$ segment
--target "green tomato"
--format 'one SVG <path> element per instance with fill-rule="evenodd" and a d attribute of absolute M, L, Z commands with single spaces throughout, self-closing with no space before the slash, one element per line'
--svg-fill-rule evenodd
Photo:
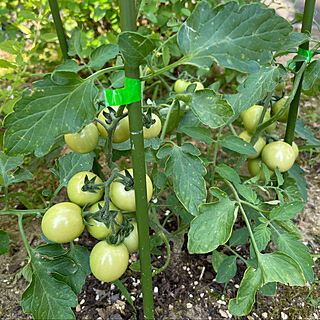
<path fill-rule="evenodd" d="M 133 221 L 130 221 L 134 228 L 130 234 L 123 240 L 123 242 L 127 248 L 130 254 L 131 253 L 136 252 L 138 249 L 139 244 L 138 237 L 138 232 L 137 223 Z"/>
<path fill-rule="evenodd" d="M 90 267 L 93 274 L 98 280 L 106 282 L 111 282 L 116 280 L 122 276 L 126 270 L 128 266 L 129 258 L 129 254 L 127 248 L 123 243 L 116 245 L 109 244 L 105 241 L 99 241 L 94 247 L 91 252 L 90 257 Z"/>
<path fill-rule="evenodd" d="M 262 162 L 260 158 L 256 158 L 254 159 L 248 159 L 248 169 L 252 177 L 253 176 L 258 176 L 260 179 L 265 180 L 265 176 L 264 171 L 262 166 Z M 271 177 L 274 173 L 272 170 L 268 169 L 270 174 Z"/>
<path fill-rule="evenodd" d="M 258 105 L 254 105 L 244 112 L 243 117 L 243 122 L 247 132 L 250 134 L 253 134 L 258 124 L 261 114 L 263 110 L 263 106 Z M 273 131 L 276 126 L 276 122 L 274 122 L 274 123 L 266 128 L 266 131 L 270 133 Z M 264 117 L 263 122 L 265 122 L 271 118 L 270 113 L 267 109 L 267 111 Z"/>
<path fill-rule="evenodd" d="M 291 147 L 292 147 L 295 154 L 295 158 L 296 160 L 299 154 L 299 150 L 297 145 L 293 140 L 292 143 Z M 279 140 L 282 141 L 283 141 L 283 139 Z"/>
<path fill-rule="evenodd" d="M 261 153 L 262 150 L 266 144 L 266 140 L 265 138 L 260 136 L 257 141 L 254 145 L 254 147 L 258 154 L 256 156 L 252 155 L 248 156 L 249 159 L 253 159 L 258 158 Z M 252 136 L 246 131 L 244 131 L 240 133 L 239 136 L 241 138 L 247 142 L 250 142 Z"/>
<path fill-rule="evenodd" d="M 41 227 L 44 235 L 51 241 L 58 243 L 66 243 L 72 241 L 78 237 L 83 231 L 85 226 L 83 222 L 81 208 L 76 204 L 69 202 L 63 202 L 55 205 L 48 209 L 44 215 L 42 219 Z"/>
<path fill-rule="evenodd" d="M 90 216 L 87 220 L 87 221 L 90 225 L 86 226 L 89 233 L 95 238 L 100 240 L 105 238 L 110 234 L 112 234 L 111 225 L 109 228 L 102 222 L 98 221 L 91 217 Z M 122 224 L 123 216 L 119 209 L 112 204 L 112 202 L 109 202 L 109 210 L 115 211 L 119 211 L 115 219 L 116 223 Z M 94 213 L 98 211 L 99 209 L 99 203 L 103 208 L 104 204 L 104 200 L 94 204 L 90 207 L 90 213 Z M 119 228 L 116 224 L 115 226 L 115 230 L 116 232 L 120 229 Z"/>
<path fill-rule="evenodd" d="M 155 114 L 152 114 L 152 120 L 153 118 L 156 122 L 153 124 L 152 124 L 150 128 L 143 127 L 143 133 L 144 139 L 151 139 L 158 136 L 161 130 L 161 126 L 162 127 L 160 118 Z"/>
<path fill-rule="evenodd" d="M 281 141 L 275 141 L 277 142 L 272 142 L 266 145 L 263 149 L 261 158 L 263 162 L 267 165 L 269 169 L 274 170 L 278 167 L 280 172 L 284 172 L 290 169 L 293 165 L 296 159 L 294 150 L 288 143 Z"/>
<path fill-rule="evenodd" d="M 130 135 L 129 122 L 128 116 L 126 116 L 126 117 L 120 120 L 117 125 L 113 135 L 112 142 L 116 143 L 120 143 L 125 141 L 129 139 Z M 97 126 L 101 136 L 106 139 L 107 139 L 108 134 L 105 128 L 99 123 L 98 122 Z M 109 113 L 109 111 L 107 107 L 106 107 L 99 113 L 98 118 L 100 120 L 106 124 L 108 126 L 109 126 L 106 122 L 106 120 L 103 114 L 103 111 L 107 113 Z M 116 111 L 118 110 L 119 106 L 113 106 L 112 108 Z"/>
<path fill-rule="evenodd" d="M 104 187 L 101 186 L 95 193 L 87 191 L 82 191 L 82 187 L 84 186 L 85 176 L 87 175 L 89 180 L 95 177 L 95 184 L 99 184 L 103 182 L 97 175 L 91 172 L 87 171 L 83 171 L 74 175 L 70 180 L 67 187 L 67 191 L 69 199 L 80 206 L 84 206 L 86 204 L 92 204 L 100 200 L 103 195 L 104 191 Z"/>
<path fill-rule="evenodd" d="M 91 152 L 95 149 L 98 143 L 99 139 L 99 132 L 95 124 L 91 123 L 83 128 L 80 132 L 77 133 L 73 133 L 64 135 L 64 138 L 66 143 L 72 151 L 74 151 L 82 154 Z"/>
<path fill-rule="evenodd" d="M 283 91 L 285 87 L 286 83 L 287 82 L 283 81 L 279 83 L 278 83 L 276 87 L 275 88 L 276 91 Z"/>
<path fill-rule="evenodd" d="M 133 189 L 127 191 L 126 192 L 125 187 L 122 183 L 117 181 L 117 179 L 116 179 L 111 183 L 110 187 L 110 191 L 109 195 L 112 202 L 121 210 L 127 211 L 131 212 L 136 211 L 135 192 L 135 190 Z M 149 202 L 151 199 L 153 190 L 153 186 L 151 180 L 148 175 L 146 175 L 147 193 L 147 201 Z M 129 173 L 133 176 L 133 169 L 128 169 Z M 126 175 L 124 170 L 120 172 L 122 175 Z"/>
<path fill-rule="evenodd" d="M 189 85 L 190 85 L 190 82 L 182 79 L 179 79 L 175 82 L 174 87 L 174 91 L 179 94 L 184 93 Z"/>
<path fill-rule="evenodd" d="M 288 98 L 289 97 L 283 97 L 272 105 L 272 110 L 273 114 L 277 114 L 282 108 L 286 102 Z M 285 123 L 287 123 L 288 119 L 289 109 L 289 107 L 288 107 L 285 112 L 278 120 L 279 121 Z"/>

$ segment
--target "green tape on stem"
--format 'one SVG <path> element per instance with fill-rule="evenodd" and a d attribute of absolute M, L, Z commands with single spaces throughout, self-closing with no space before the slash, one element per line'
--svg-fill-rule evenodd
<path fill-rule="evenodd" d="M 112 106 L 127 105 L 141 100 L 141 81 L 138 79 L 133 79 L 125 77 L 125 84 L 124 88 L 117 89 L 113 90 L 106 90 L 105 92 L 106 106 Z"/>
<path fill-rule="evenodd" d="M 298 55 L 303 56 L 307 59 L 304 60 L 308 63 L 310 63 L 312 57 L 314 53 L 309 50 L 304 49 L 300 48 L 298 48 Z M 294 61 L 294 58 L 287 61 L 287 66 L 291 69 L 295 67 L 296 63 L 296 61 Z"/>

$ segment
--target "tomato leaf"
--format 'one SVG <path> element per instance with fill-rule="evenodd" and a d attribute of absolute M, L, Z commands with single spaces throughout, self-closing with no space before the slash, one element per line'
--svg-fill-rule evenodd
<path fill-rule="evenodd" d="M 83 154 L 79 154 L 75 152 L 70 153 L 63 156 L 58 159 L 58 170 L 52 169 L 50 170 L 59 177 L 60 185 L 67 186 L 69 180 L 77 173 L 83 171 L 90 171 L 93 165 L 94 155 L 93 153 Z"/>
<path fill-rule="evenodd" d="M 245 200 L 254 204 L 258 204 L 259 202 L 257 194 L 253 189 L 246 185 L 233 182 L 236 188 L 239 193 Z"/>
<path fill-rule="evenodd" d="M 302 86 L 304 90 L 308 90 L 312 88 L 318 78 L 320 81 L 320 61 L 319 59 L 311 62 L 306 68 Z"/>
<path fill-rule="evenodd" d="M 200 127 L 182 127 L 181 132 L 184 133 L 193 138 L 204 142 L 207 144 L 211 144 L 215 141 L 211 138 L 211 132 L 208 128 L 202 127 L 198 126 Z"/>
<path fill-rule="evenodd" d="M 220 164 L 220 165 L 216 167 L 216 172 L 223 178 L 232 182 L 239 184 L 241 183 L 241 180 L 238 174 L 234 169 L 230 167 L 225 164 Z"/>
<path fill-rule="evenodd" d="M 285 203 L 278 207 L 275 207 L 270 213 L 270 219 L 275 220 L 287 220 L 291 219 L 297 215 L 298 213 L 302 212 L 305 204 L 305 202 L 301 201 L 295 201 L 293 202 Z"/>
<path fill-rule="evenodd" d="M 283 252 L 289 255 L 296 260 L 301 267 L 304 275 L 307 281 L 311 283 L 314 279 L 314 273 L 312 267 L 315 264 L 309 252 L 309 248 L 300 241 L 298 241 L 298 237 L 292 234 L 287 233 L 282 233 L 274 232 L 272 235 L 274 241 L 277 247 Z"/>
<path fill-rule="evenodd" d="M 24 292 L 21 299 L 21 304 L 25 313 L 29 314 L 31 313 L 35 319 L 76 319 L 70 307 L 76 307 L 77 303 L 77 297 L 68 285 L 62 282 L 58 281 L 47 273 L 54 269 L 54 260 L 45 259 L 47 258 L 32 256 L 31 266 L 33 271 L 32 280 L 28 287 Z M 60 258 L 57 262 L 61 262 Z"/>
<path fill-rule="evenodd" d="M 219 283 L 225 283 L 231 280 L 235 275 L 237 271 L 236 257 L 237 256 L 233 255 L 225 258 L 221 263 L 219 267 L 218 272 L 216 277 L 216 281 Z"/>
<path fill-rule="evenodd" d="M 289 172 L 289 176 L 294 179 L 295 179 L 297 185 L 300 192 L 301 193 L 304 200 L 307 201 L 308 194 L 307 189 L 308 184 L 307 183 L 304 178 L 303 175 L 305 172 L 300 166 L 295 163 L 294 164 L 290 169 Z"/>
<path fill-rule="evenodd" d="M 262 273 L 260 268 L 256 270 L 251 267 L 248 267 L 245 272 L 240 285 L 239 289 L 237 293 L 237 297 L 229 301 L 228 309 L 230 313 L 237 316 L 241 316 L 245 315 L 249 313 L 255 301 L 255 296 L 258 289 L 262 286 L 263 282 Z"/>
<path fill-rule="evenodd" d="M 155 47 L 153 41 L 146 37 L 140 34 L 135 32 L 125 31 L 119 35 L 119 43 L 120 50 L 124 58 L 129 65 L 133 67 L 136 66 L 136 67 L 143 63 L 145 59 L 148 55 Z"/>
<path fill-rule="evenodd" d="M 274 296 L 276 293 L 277 287 L 277 283 L 275 282 L 269 282 L 271 283 L 267 283 L 260 288 L 259 287 L 259 292 L 265 296 Z"/>
<path fill-rule="evenodd" d="M 37 247 L 34 251 L 40 255 L 50 257 L 52 258 L 60 256 L 66 253 L 67 251 L 63 248 L 61 244 L 54 243 L 51 243 L 43 245 Z"/>
<path fill-rule="evenodd" d="M 250 155 L 257 155 L 257 152 L 251 144 L 245 141 L 239 137 L 235 136 L 229 136 L 229 137 L 222 141 L 221 146 L 228 149 L 241 154 Z"/>
<path fill-rule="evenodd" d="M 103 44 L 94 50 L 90 55 L 90 60 L 88 64 L 89 67 L 95 70 L 98 70 L 102 68 L 105 64 L 105 63 L 111 59 L 115 58 L 118 53 L 119 53 L 119 49 L 117 45 L 113 44 Z"/>
<path fill-rule="evenodd" d="M 301 44 L 307 41 L 308 41 L 309 38 L 307 34 L 302 33 L 298 32 L 293 32 L 289 34 L 289 36 L 286 41 L 281 47 L 278 51 L 278 52 L 282 52 L 292 49 L 298 50 L 296 48 Z"/>
<path fill-rule="evenodd" d="M 241 83 L 237 89 L 238 94 L 233 94 L 225 95 L 225 97 L 228 101 L 232 107 L 235 113 L 230 122 L 234 121 L 240 114 L 242 112 L 246 110 L 264 98 L 267 93 L 273 91 L 277 85 L 286 75 L 286 71 L 281 67 L 270 66 L 272 67 L 261 67 L 259 71 L 255 73 L 249 74 L 247 78 Z"/>
<path fill-rule="evenodd" d="M 63 275 L 59 272 L 53 275 L 56 279 L 65 283 L 69 285 L 76 294 L 80 294 L 82 290 L 82 287 L 86 279 L 86 276 L 91 273 L 89 262 L 89 252 L 87 248 L 80 246 L 73 246 L 67 253 L 64 257 L 69 257 L 77 267 L 76 272 L 68 275 Z"/>
<path fill-rule="evenodd" d="M 232 235 L 229 240 L 229 246 L 236 246 L 241 245 L 247 242 L 248 241 L 249 233 L 247 228 L 246 227 L 242 227 L 244 228 L 237 229 L 233 231 Z"/>
<path fill-rule="evenodd" d="M 227 101 L 219 94 L 215 94 L 213 90 L 207 89 L 199 90 L 192 93 L 192 99 L 189 104 L 193 112 L 196 116 L 203 124 L 207 125 L 212 128 L 217 128 L 222 126 L 226 124 L 233 115 L 234 113 L 231 107 Z"/>
<path fill-rule="evenodd" d="M 298 118 L 296 122 L 295 132 L 302 138 L 306 140 L 310 144 L 319 147 L 320 145 L 320 140 L 316 138 L 315 139 L 314 132 L 309 129 L 306 127 L 306 123 L 302 120 Z"/>
<path fill-rule="evenodd" d="M 217 202 L 207 203 L 200 205 L 199 210 L 199 214 L 191 223 L 188 235 L 188 249 L 190 253 L 206 253 L 215 250 L 218 246 L 227 242 L 231 236 L 233 224 L 234 224 L 237 214 L 237 210 L 235 210 L 235 204 L 226 196 L 226 197 Z"/>
<path fill-rule="evenodd" d="M 157 154 L 161 156 L 164 152 L 171 155 L 170 156 L 166 163 L 165 171 L 168 177 L 172 175 L 174 191 L 176 196 L 186 209 L 194 216 L 198 215 L 198 206 L 205 201 L 207 195 L 205 181 L 203 177 L 206 173 L 205 167 L 200 159 L 196 156 L 183 151 L 182 147 L 176 146 L 169 148 L 161 148 Z"/>
<path fill-rule="evenodd" d="M 211 260 L 213 268 L 216 273 L 218 272 L 219 267 L 224 260 L 229 256 L 225 254 L 216 250 L 215 249 L 212 253 L 212 255 Z"/>
<path fill-rule="evenodd" d="M 0 230 L 0 255 L 6 254 L 8 252 L 9 248 L 10 240 L 8 234 L 4 230 Z"/>
<path fill-rule="evenodd" d="M 274 10 L 264 8 L 259 4 L 252 4 L 239 7 L 238 3 L 232 2 L 212 8 L 207 2 L 203 1 L 198 3 L 192 14 L 181 27 L 178 33 L 178 43 L 181 50 L 186 57 L 186 63 L 202 66 L 210 66 L 215 59 L 220 66 L 238 70 L 242 72 L 257 72 L 262 64 L 266 64 L 272 60 L 272 56 L 271 52 L 280 49 L 287 39 L 292 27 L 286 20 L 275 14 Z"/>
<path fill-rule="evenodd" d="M 35 82 L 34 87 L 34 93 L 31 95 L 25 93 L 22 97 L 16 104 L 14 112 L 8 115 L 4 121 L 4 125 L 7 129 L 4 138 L 4 150 L 9 155 L 21 155 L 34 152 L 36 156 L 42 156 L 48 152 L 53 144 L 56 138 L 64 134 L 78 131 L 93 120 L 96 114 L 96 108 L 93 103 L 97 92 L 93 79 L 85 80 L 81 79 L 76 73 L 64 71 L 58 71 L 50 75 L 46 75 L 42 80 Z"/>
<path fill-rule="evenodd" d="M 260 252 L 265 249 L 268 244 L 270 241 L 271 235 L 271 231 L 269 227 L 268 229 L 268 222 L 266 223 L 262 223 L 258 225 L 258 226 L 254 228 L 254 238 L 256 242 L 258 248 Z"/>

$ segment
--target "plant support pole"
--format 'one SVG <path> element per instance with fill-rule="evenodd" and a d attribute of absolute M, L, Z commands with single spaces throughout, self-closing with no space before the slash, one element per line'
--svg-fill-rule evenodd
<path fill-rule="evenodd" d="M 49 3 L 54 22 L 56 30 L 60 45 L 64 61 L 68 59 L 68 48 L 65 34 L 60 15 L 57 0 L 49 0 Z"/>
<path fill-rule="evenodd" d="M 153 304 L 153 295 L 150 250 L 149 231 L 148 206 L 146 188 L 146 179 L 144 147 L 142 114 L 142 110 L 140 101 L 129 105 L 128 110 L 130 130 L 130 137 L 132 148 L 132 155 L 134 182 L 136 206 L 136 214 L 138 229 L 141 276 L 144 316 L 145 319 L 154 319 Z M 119 0 L 120 10 L 120 22 L 122 31 L 136 31 L 136 11 L 135 0 Z M 139 67 L 133 67 L 125 63 L 124 65 L 125 71 L 125 76 L 132 79 L 140 79 Z"/>
<path fill-rule="evenodd" d="M 302 76 L 299 85 L 293 100 L 291 103 L 289 111 L 287 126 L 284 141 L 291 145 L 293 140 L 298 112 L 300 98 L 303 79 L 303 74 Z M 306 0 L 305 3 L 301 33 L 311 34 L 313 18 L 315 5 L 315 0 Z M 307 41 L 298 47 L 304 50 L 309 50 L 309 41 Z M 303 62 L 300 61 L 296 63 L 296 67 L 295 71 L 298 72 Z"/>

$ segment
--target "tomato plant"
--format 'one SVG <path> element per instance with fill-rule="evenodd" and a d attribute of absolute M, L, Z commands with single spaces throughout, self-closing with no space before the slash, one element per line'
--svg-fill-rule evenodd
<path fill-rule="evenodd" d="M 111 226 L 107 227 L 105 223 L 103 222 L 98 221 L 91 217 L 90 217 L 86 219 L 89 225 L 86 226 L 86 227 L 88 231 L 94 238 L 99 239 L 103 239 L 105 238 L 112 233 L 112 231 Z M 119 209 L 112 204 L 112 202 L 109 202 L 109 210 L 118 211 L 119 211 L 117 215 L 116 216 L 115 220 L 118 224 L 122 224 L 123 216 Z M 100 201 L 91 206 L 89 211 L 92 213 L 98 212 L 99 208 L 99 203 L 102 208 L 104 205 L 104 201 Z M 119 226 L 115 225 L 115 232 L 119 231 Z"/>
<path fill-rule="evenodd" d="M 266 180 L 264 172 L 262 165 L 262 161 L 261 158 L 256 158 L 252 159 L 249 159 L 248 162 L 248 169 L 251 175 L 254 176 L 258 176 L 260 179 L 265 180 Z M 269 174 L 271 177 L 274 173 L 272 170 L 268 169 L 269 170 Z"/>
<path fill-rule="evenodd" d="M 260 156 L 261 152 L 264 147 L 266 143 L 266 139 L 265 138 L 260 136 L 258 139 L 258 140 L 254 145 L 254 147 L 258 154 L 256 156 L 252 155 L 248 156 L 249 159 L 252 159 L 256 158 Z M 247 131 L 244 131 L 240 133 L 239 136 L 241 138 L 247 142 L 251 142 L 250 141 L 252 137 Z"/>
<path fill-rule="evenodd" d="M 179 94 L 184 93 L 189 85 L 191 84 L 190 82 L 182 79 L 178 79 L 174 84 L 174 91 Z"/>
<path fill-rule="evenodd" d="M 283 97 L 272 105 L 272 112 L 275 114 L 277 114 L 287 101 L 288 97 Z M 288 120 L 289 111 L 289 107 L 288 107 L 285 112 L 278 120 L 281 122 L 286 123 Z"/>
<path fill-rule="evenodd" d="M 77 133 L 73 133 L 64 135 L 64 138 L 66 143 L 72 151 L 74 151 L 80 153 L 87 153 L 93 151 L 96 147 L 98 143 L 99 139 L 99 132 L 95 124 L 91 123 L 83 128 L 82 130 Z"/>
<path fill-rule="evenodd" d="M 119 209 L 131 212 L 136 211 L 135 191 L 132 185 L 128 189 L 125 184 L 121 182 L 120 178 L 113 180 L 110 186 L 110 199 Z M 153 190 L 153 185 L 151 180 L 147 174 L 146 176 L 147 198 L 148 203 L 151 199 Z M 127 170 L 132 177 L 133 174 L 133 168 Z M 124 170 L 119 173 L 125 176 L 125 172 Z"/>
<path fill-rule="evenodd" d="M 113 134 L 112 142 L 116 143 L 120 143 L 125 141 L 129 139 L 130 134 L 129 127 L 129 122 L 128 117 L 124 117 L 124 118 L 120 120 L 116 126 L 116 127 Z M 107 126 L 111 125 L 109 124 L 111 123 L 107 123 L 104 113 L 109 113 L 109 111 L 107 107 L 106 107 L 99 113 L 98 118 L 101 121 Z M 99 123 L 98 122 L 97 126 L 101 136 L 106 139 L 107 139 L 108 134 L 106 129 Z M 112 107 L 116 112 L 120 106 L 114 106 L 116 107 Z"/>
<path fill-rule="evenodd" d="M 103 186 L 95 187 L 94 186 L 93 190 L 83 191 L 83 187 L 85 186 L 85 180 L 86 178 L 94 184 L 99 184 L 103 182 L 98 176 L 91 172 L 85 171 L 81 171 L 83 172 L 79 172 L 72 177 L 68 183 L 67 190 L 68 196 L 70 200 L 80 206 L 84 206 L 86 204 L 92 204 L 100 200 L 103 195 L 104 190 Z"/>
<path fill-rule="evenodd" d="M 62 202 L 53 206 L 47 210 L 43 217 L 41 225 L 42 231 L 47 238 L 48 239 L 56 243 L 64 243 L 72 241 L 76 238 L 80 236 L 83 231 L 85 226 L 82 219 L 81 208 L 76 204 L 69 202 Z"/>
<path fill-rule="evenodd" d="M 296 159 L 296 155 L 293 149 L 289 144 L 282 141 L 275 141 L 277 142 L 272 142 L 268 144 L 263 148 L 261 158 L 263 162 L 267 165 L 269 169 L 274 170 L 278 167 L 280 172 L 284 172 L 290 169 L 293 165 Z"/>
<path fill-rule="evenodd" d="M 138 232 L 137 223 L 133 221 L 130 221 L 130 223 L 133 227 L 133 229 L 128 236 L 124 238 L 123 242 L 127 248 L 129 253 L 132 253 L 137 251 L 138 249 Z"/>
<path fill-rule="evenodd" d="M 116 280 L 123 275 L 127 268 L 129 259 L 129 255 L 127 247 L 123 244 L 115 245 L 110 244 L 105 241 L 100 241 L 95 245 L 90 254 L 90 267 L 93 274 L 96 278 L 102 281 L 107 282 L 115 281 Z"/>

